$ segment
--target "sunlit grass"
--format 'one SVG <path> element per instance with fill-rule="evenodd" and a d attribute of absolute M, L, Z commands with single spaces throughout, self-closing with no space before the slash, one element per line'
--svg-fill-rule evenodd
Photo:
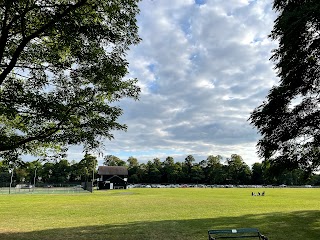
<path fill-rule="evenodd" d="M 0 240 L 23 239 L 116 239 L 168 239 L 207 239 L 207 230 L 212 229 L 250 227 L 256 227 L 271 239 L 320 239 L 320 189 L 208 189 L 187 188 L 183 189 L 138 189 L 103 191 L 98 191 L 91 194 L 67 194 L 63 195 L 53 194 L 46 194 L 0 195 Z M 251 191 L 266 191 L 266 196 L 251 196 Z"/>

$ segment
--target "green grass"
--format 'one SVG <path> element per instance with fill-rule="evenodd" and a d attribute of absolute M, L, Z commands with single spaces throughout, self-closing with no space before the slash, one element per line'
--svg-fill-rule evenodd
<path fill-rule="evenodd" d="M 215 229 L 251 227 L 257 228 L 271 240 L 285 240 L 289 239 L 302 240 L 320 239 L 320 189 L 206 189 L 187 188 L 183 189 L 139 189 L 104 191 L 99 191 L 92 194 L 24 194 L 0 195 L 0 240 L 29 240 L 38 239 L 44 240 L 59 239 L 64 240 L 73 239 L 118 240 L 128 239 L 132 240 L 151 239 L 172 240 L 176 239 L 191 240 L 207 239 L 207 230 Z M 252 197 L 251 192 L 262 191 L 266 190 L 266 196 Z"/>

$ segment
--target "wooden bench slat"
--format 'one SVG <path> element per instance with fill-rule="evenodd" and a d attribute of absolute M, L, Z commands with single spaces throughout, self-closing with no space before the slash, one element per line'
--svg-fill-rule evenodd
<path fill-rule="evenodd" d="M 257 228 L 240 228 L 238 229 L 233 229 L 213 230 L 208 230 L 208 232 L 209 240 L 221 239 L 225 239 L 230 238 L 228 239 L 241 238 L 256 238 L 264 240 L 267 240 L 268 238 L 261 234 Z M 215 235 L 217 236 L 212 236 Z"/>

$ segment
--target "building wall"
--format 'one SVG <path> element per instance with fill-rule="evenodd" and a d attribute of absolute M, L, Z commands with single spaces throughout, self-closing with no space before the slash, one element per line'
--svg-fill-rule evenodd
<path fill-rule="evenodd" d="M 102 178 L 102 181 L 99 181 L 98 184 L 99 189 L 125 189 L 127 188 L 127 184 L 123 179 L 119 179 L 127 176 L 124 176 L 114 177 L 111 175 L 106 175 L 99 177 Z M 110 188 L 111 187 L 113 188 Z"/>

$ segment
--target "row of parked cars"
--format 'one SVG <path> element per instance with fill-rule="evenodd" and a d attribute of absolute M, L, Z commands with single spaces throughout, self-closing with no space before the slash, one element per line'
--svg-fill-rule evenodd
<path fill-rule="evenodd" d="M 28 184 L 17 184 L 15 188 L 20 189 L 30 189 L 34 188 L 34 185 Z"/>
<path fill-rule="evenodd" d="M 284 184 L 278 185 L 230 185 L 232 184 L 224 185 L 215 185 L 195 184 L 167 184 L 169 185 L 161 184 L 130 184 L 126 187 L 129 188 L 235 188 L 233 187 L 242 188 L 275 188 L 277 187 L 284 188 L 288 186 Z M 313 188 L 313 186 L 311 185 L 304 185 L 299 187 L 309 188 Z"/>
<path fill-rule="evenodd" d="M 214 185 L 196 184 L 131 184 L 127 186 L 129 187 L 127 188 L 229 188 L 238 187 L 240 186 L 228 185 Z M 250 187 L 252 187 L 251 185 Z"/>

